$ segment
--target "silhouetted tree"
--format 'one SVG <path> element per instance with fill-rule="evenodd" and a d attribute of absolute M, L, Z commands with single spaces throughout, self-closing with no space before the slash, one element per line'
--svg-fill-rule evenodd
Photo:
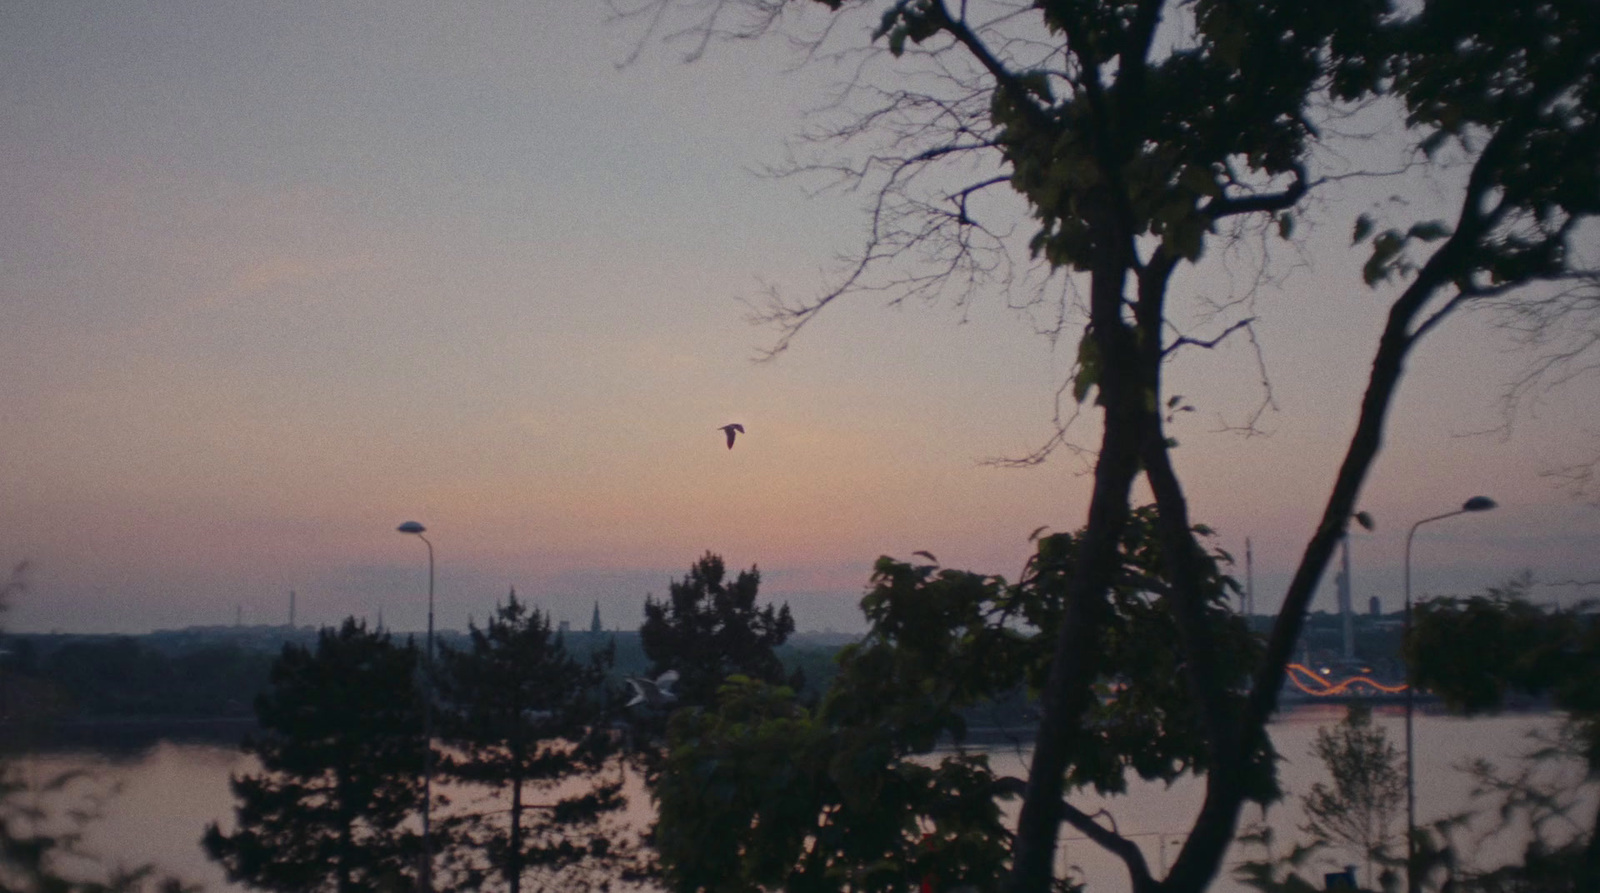
<path fill-rule="evenodd" d="M 797 687 L 801 679 L 785 680 L 783 664 L 774 651 L 794 632 L 794 622 L 788 605 L 756 607 L 760 576 L 756 566 L 728 581 L 724 560 L 709 551 L 692 566 L 683 580 L 671 582 L 668 598 L 659 602 L 647 596 L 640 636 L 643 649 L 651 661 L 653 676 L 673 669 L 681 675 L 674 689 L 682 705 L 711 705 L 718 687 L 729 675 L 738 674 L 773 683 L 792 681 Z"/>
<path fill-rule="evenodd" d="M 1417 344 L 1464 306 L 1571 290 L 1597 278 L 1584 247 L 1600 205 L 1600 22 L 1591 0 L 1341 0 L 1054 0 L 1047 2 L 688 0 L 612 0 L 657 33 L 690 42 L 692 57 L 717 38 L 751 38 L 795 22 L 807 59 L 847 59 L 851 82 L 828 108 L 846 119 L 823 132 L 844 153 L 802 167 L 870 196 L 863 246 L 814 297 L 769 306 L 779 353 L 823 309 L 846 294 L 887 294 L 893 300 L 971 300 L 988 287 L 1018 283 L 1061 298 L 1059 334 L 1082 308 L 1084 323 L 1071 379 L 1062 388 L 1099 421 L 1083 535 L 1046 681 L 1027 789 L 1011 850 L 1013 893 L 1044 893 L 1052 887 L 1071 761 L 1095 735 L 1096 682 L 1109 668 L 1094 643 L 1104 635 L 1137 480 L 1157 501 L 1175 636 L 1176 665 L 1202 722 L 1207 758 L 1204 800 L 1166 877 L 1156 877 L 1128 839 L 1113 833 L 1096 841 L 1124 861 L 1135 892 L 1197 893 L 1212 882 L 1258 779 L 1255 764 L 1309 605 L 1377 457 L 1406 363 Z M 1386 289 L 1386 309 L 1350 440 L 1284 596 L 1246 705 L 1235 705 L 1229 654 L 1208 625 L 1203 550 L 1196 541 L 1168 423 L 1183 403 L 1166 385 L 1172 357 L 1250 329 L 1251 297 L 1208 307 L 1182 303 L 1189 289 L 1170 289 L 1220 241 L 1273 231 L 1289 239 L 1316 189 L 1353 171 L 1339 159 L 1340 122 L 1364 103 L 1374 125 L 1411 141 L 1418 165 L 1449 157 L 1460 174 L 1441 198 L 1439 178 L 1417 178 L 1427 202 L 1396 201 L 1351 222 L 1364 282 Z M 1025 259 L 1012 256 L 1023 203 L 1032 228 Z M 839 44 L 869 32 L 884 52 Z M 1068 440 L 1062 423 L 1033 462 Z M 1010 200 L 986 200 L 989 190 L 1007 190 Z"/>
<path fill-rule="evenodd" d="M 57 775 L 36 786 L 7 762 L 17 742 L 0 738 L 0 893 L 198 893 L 199 887 L 187 885 L 173 877 L 158 875 L 152 864 L 113 869 L 96 878 L 98 860 L 78 847 L 84 828 L 96 818 L 95 811 L 71 800 L 73 786 L 92 780 L 88 772 L 72 771 Z M 0 621 L 4 618 L 13 598 L 27 590 L 27 563 L 21 561 L 0 584 Z"/>
<path fill-rule="evenodd" d="M 1479 756 L 1456 766 L 1473 780 L 1472 806 L 1418 828 L 1416 869 L 1421 889 L 1461 893 L 1591 893 L 1597 888 L 1584 863 L 1591 836 L 1589 821 L 1600 779 L 1586 764 L 1581 724 L 1566 722 L 1551 733 L 1541 729 L 1529 733 L 1530 748 L 1508 769 Z M 1312 842 L 1273 850 L 1274 830 L 1263 820 L 1239 835 L 1239 843 L 1262 848 L 1262 858 L 1246 858 L 1235 864 L 1234 877 L 1242 884 L 1263 893 L 1306 893 L 1320 888 L 1313 882 L 1321 873 L 1312 857 L 1329 844 L 1355 840 L 1369 832 L 1348 821 L 1363 812 L 1360 795 L 1332 809 L 1350 835 L 1307 826 Z M 1387 809 L 1394 810 L 1404 797 L 1403 774 L 1393 763 L 1399 756 L 1377 736 L 1363 733 L 1353 749 L 1376 757 L 1381 750 L 1389 750 L 1386 789 Z M 1376 886 L 1371 883 L 1360 889 L 1394 891 L 1400 879 L 1390 870 L 1379 874 Z M 1347 764 L 1357 777 L 1380 763 L 1368 758 Z M 1374 860 L 1399 868 L 1405 859 L 1386 857 L 1374 848 Z M 1319 739 L 1344 736 L 1324 730 Z M 1513 850 L 1520 854 L 1508 862 L 1500 861 Z M 1309 809 L 1317 796 L 1302 799 Z"/>
<path fill-rule="evenodd" d="M 1548 696 L 1567 716 L 1576 753 L 1585 761 L 1591 774 L 1600 776 L 1600 626 L 1590 604 L 1562 610 L 1526 601 L 1530 580 L 1523 576 L 1480 596 L 1428 600 L 1417 605 L 1407 656 L 1415 684 L 1439 694 L 1450 708 L 1469 714 L 1499 709 L 1511 692 Z M 1600 815 L 1599 811 L 1587 821 L 1585 833 L 1566 860 L 1575 876 L 1568 880 L 1576 890 L 1600 890 Z M 1551 869 L 1549 854 L 1530 850 L 1530 857 L 1543 857 L 1545 861 L 1529 866 L 1545 872 Z"/>
<path fill-rule="evenodd" d="M 413 888 L 423 849 L 411 818 L 421 809 L 424 753 L 422 701 L 416 681 L 419 654 L 413 644 L 396 645 L 388 634 L 368 630 L 364 623 L 348 618 L 338 630 L 323 629 L 314 650 L 287 644 L 271 670 L 270 688 L 255 701 L 260 730 L 246 739 L 242 748 L 260 761 L 261 773 L 234 776 L 229 783 L 237 800 L 235 830 L 225 833 L 218 824 L 209 825 L 202 842 L 209 856 L 222 864 L 231 880 L 264 890 L 339 893 Z"/>
<path fill-rule="evenodd" d="M 1082 558 L 1082 533 L 1042 536 L 1021 581 L 881 558 L 862 606 L 871 627 L 862 641 L 841 650 L 839 674 L 816 709 L 805 707 L 788 688 L 750 680 L 728 685 L 714 709 L 680 711 L 672 717 L 665 769 L 655 789 L 660 813 L 656 837 L 667 879 L 677 891 L 820 890 L 911 891 L 928 881 L 935 889 L 996 889 L 1008 867 L 1009 834 L 997 799 L 1021 794 L 1023 780 L 997 776 L 985 755 L 946 746 L 963 742 L 968 710 L 1024 688 L 1036 691 L 1048 675 L 1054 638 L 1064 617 L 1074 565 Z M 1156 511 L 1143 506 L 1125 530 L 1112 598 L 1092 647 L 1104 673 L 1094 681 L 1095 705 L 1085 719 L 1090 734 L 1074 739 L 1068 787 L 1109 796 L 1126 791 L 1130 777 L 1166 782 L 1211 770 L 1202 717 L 1177 667 L 1183 656 L 1171 646 L 1178 623 L 1164 574 Z M 1227 606 L 1236 585 L 1220 569 L 1226 553 L 1209 552 L 1204 556 L 1205 628 L 1225 647 L 1230 709 L 1243 709 L 1250 675 L 1260 663 L 1260 642 Z M 1248 758 L 1252 798 L 1263 803 L 1274 797 L 1273 754 L 1265 742 Z M 1094 814 L 1064 802 L 1073 829 L 1113 847 L 1118 835 Z"/>
<path fill-rule="evenodd" d="M 14 564 L 8 576 L 0 584 L 0 621 L 4 620 L 5 615 L 9 611 L 13 598 L 25 592 L 27 587 L 27 563 L 24 561 Z M 0 648 L 5 653 L 0 655 L 0 720 L 9 719 L 11 711 L 11 692 L 13 671 L 18 662 L 13 661 L 12 648 Z M 10 741 L 0 741 L 0 757 L 9 749 Z M 0 643 L 4 643 L 5 626 L 0 622 Z"/>
<path fill-rule="evenodd" d="M 509 807 L 462 817 L 449 822 L 460 832 L 456 851 L 448 858 L 467 886 L 477 889 L 489 875 L 496 875 L 511 893 L 521 890 L 524 874 L 531 871 L 560 876 L 562 889 L 576 889 L 586 883 L 604 886 L 608 862 L 622 853 L 601 819 L 623 807 L 619 745 L 608 721 L 604 679 L 613 659 L 610 650 L 598 651 L 582 664 L 569 655 L 559 634 L 553 634 L 547 616 L 517 600 L 514 590 L 482 629 L 471 626 L 468 650 L 442 649 L 440 730 L 456 755 L 447 759 L 444 771 L 463 781 L 498 792 L 509 789 Z"/>
<path fill-rule="evenodd" d="M 85 772 L 71 772 L 54 776 L 41 784 L 33 783 L 0 757 L 0 893 L 198 893 L 202 888 L 159 873 L 153 864 L 106 869 L 94 854 L 79 846 L 84 832 L 98 817 L 91 804 L 96 795 L 73 790 L 95 781 Z"/>
<path fill-rule="evenodd" d="M 1353 849 L 1364 859 L 1366 884 L 1372 887 L 1374 862 L 1388 861 L 1393 822 L 1405 799 L 1405 778 L 1398 750 L 1388 740 L 1383 729 L 1373 725 L 1370 708 L 1360 704 L 1350 704 L 1345 719 L 1335 727 L 1318 729 L 1312 753 L 1320 759 L 1331 775 L 1331 785 L 1319 781 L 1300 799 L 1308 821 L 1302 829 L 1316 840 Z"/>
<path fill-rule="evenodd" d="M 13 653 L 0 656 L 0 673 L 24 677 L 15 681 L 38 692 L 47 689 L 55 693 L 64 709 L 85 716 L 208 717 L 247 715 L 254 698 L 264 690 L 275 654 L 235 643 L 189 644 L 170 651 L 151 644 L 148 638 L 124 636 L 63 637 L 65 642 L 40 654 L 31 640 L 8 643 L 4 649 Z"/>

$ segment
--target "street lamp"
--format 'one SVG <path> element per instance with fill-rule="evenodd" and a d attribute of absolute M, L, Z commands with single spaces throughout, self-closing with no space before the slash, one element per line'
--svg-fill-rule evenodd
<path fill-rule="evenodd" d="M 1406 778 L 1407 792 L 1407 893 L 1420 893 L 1415 869 L 1416 855 L 1415 832 L 1416 828 L 1414 770 L 1414 698 L 1415 686 L 1408 661 L 1405 707 Z M 1423 519 L 1413 524 L 1406 538 L 1404 564 L 1404 592 L 1403 647 L 1410 647 L 1412 627 L 1411 562 L 1412 541 L 1417 530 L 1422 525 L 1465 513 L 1486 511 L 1496 507 L 1494 500 L 1485 496 L 1474 496 L 1463 503 L 1460 509 Z"/>
<path fill-rule="evenodd" d="M 431 801 L 432 751 L 433 652 L 434 626 L 434 556 L 431 543 L 423 534 L 427 529 L 416 521 L 407 521 L 398 526 L 397 531 L 416 536 L 427 545 L 429 574 L 428 583 L 428 616 L 424 672 L 426 687 L 424 699 L 425 739 L 424 766 L 424 797 L 422 814 L 423 834 L 423 864 L 419 879 L 421 889 L 426 893 L 431 893 L 432 887 L 431 879 L 432 859 L 430 813 Z"/>

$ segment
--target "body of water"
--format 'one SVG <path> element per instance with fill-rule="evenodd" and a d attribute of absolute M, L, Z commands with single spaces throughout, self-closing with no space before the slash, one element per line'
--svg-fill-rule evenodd
<path fill-rule="evenodd" d="M 148 862 L 211 891 L 244 890 L 228 883 L 219 867 L 207 860 L 197 843 L 208 822 L 232 823 L 233 805 L 227 782 L 231 774 L 254 770 L 253 762 L 233 748 L 205 744 L 164 742 L 136 753 L 120 755 L 85 749 L 24 755 L 16 763 L 36 785 L 65 772 L 84 772 L 84 779 L 73 786 L 80 804 L 93 801 L 99 817 L 87 825 L 82 846 L 106 864 L 135 865 Z M 1421 823 L 1470 807 L 1473 781 L 1456 767 L 1479 757 L 1507 765 L 1533 748 L 1529 733 L 1554 731 L 1559 719 L 1545 714 L 1467 719 L 1420 715 L 1416 722 L 1418 819 Z M 1173 785 L 1135 784 L 1127 795 L 1102 801 L 1087 797 L 1073 802 L 1092 813 L 1103 807 L 1114 817 L 1118 830 L 1141 844 L 1154 871 L 1169 864 L 1200 805 L 1204 783 L 1188 778 Z M 1340 721 L 1344 708 L 1320 705 L 1293 710 L 1270 727 L 1274 743 L 1284 759 L 1281 776 L 1288 797 L 1267 815 L 1284 850 L 1299 836 L 1298 796 L 1326 777 L 1322 765 L 1310 752 L 1317 729 Z M 1061 850 L 1062 863 L 1076 866 L 1094 893 L 1120 893 L 1129 887 L 1120 864 L 1068 829 Z M 1525 841 L 1514 834 L 1473 846 L 1474 857 L 1491 865 L 1516 857 Z M 1020 747 L 986 746 L 1000 772 L 1025 776 L 1027 753 Z M 1397 711 L 1375 717 L 1398 749 L 1404 746 L 1402 718 Z M 638 796 L 630 808 L 641 823 L 650 820 L 649 802 Z M 1241 888 L 1224 874 L 1212 889 L 1233 892 Z M 1325 865 L 1328 871 L 1353 858 L 1334 854 Z M 1572 784 L 1582 781 L 1581 767 L 1573 767 Z M 1236 849 L 1230 858 L 1259 857 L 1259 853 L 1241 853 Z M 1245 820 L 1259 819 L 1259 811 L 1250 808 Z"/>

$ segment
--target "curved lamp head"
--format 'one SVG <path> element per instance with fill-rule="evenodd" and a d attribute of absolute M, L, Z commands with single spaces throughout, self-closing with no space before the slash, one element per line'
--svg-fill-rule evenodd
<path fill-rule="evenodd" d="M 421 524 L 415 521 L 407 521 L 398 526 L 397 531 L 409 534 L 421 534 L 427 529 Z"/>
<path fill-rule="evenodd" d="M 1462 506 L 1462 511 L 1467 512 L 1478 512 L 1490 510 L 1497 507 L 1497 503 L 1491 498 L 1484 496 L 1474 496 L 1466 501 Z"/>

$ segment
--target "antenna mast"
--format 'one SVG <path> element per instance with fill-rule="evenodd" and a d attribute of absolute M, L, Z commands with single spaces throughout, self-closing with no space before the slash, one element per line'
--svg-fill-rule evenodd
<path fill-rule="evenodd" d="M 1251 541 L 1247 536 L 1246 543 L 1246 586 L 1244 596 L 1244 610 L 1247 617 L 1253 617 L 1254 613 L 1253 580 L 1253 557 Z"/>

